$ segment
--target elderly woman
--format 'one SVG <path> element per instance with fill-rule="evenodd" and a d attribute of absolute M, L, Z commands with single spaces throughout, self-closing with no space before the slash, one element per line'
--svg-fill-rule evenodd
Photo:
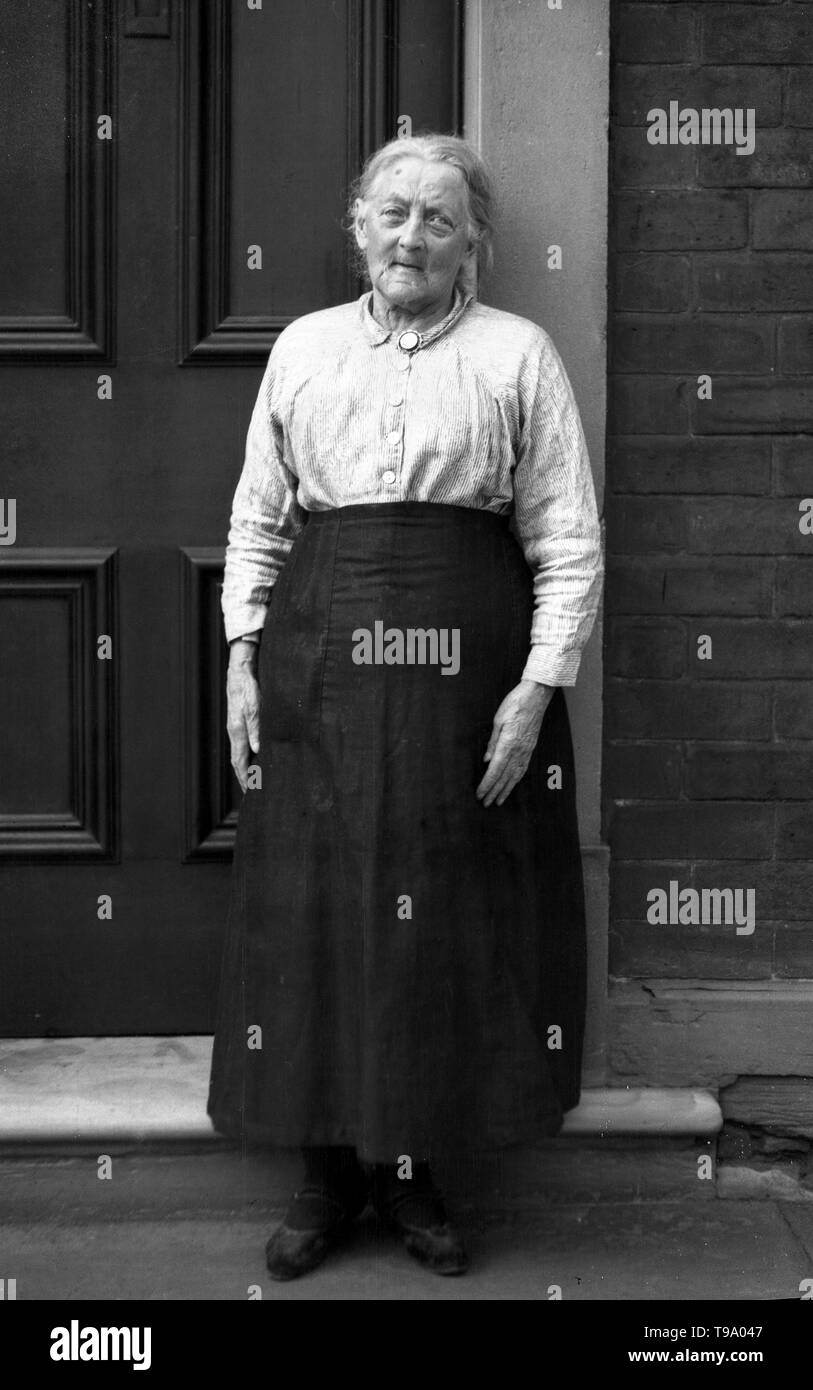
<path fill-rule="evenodd" d="M 271 1275 L 289 1279 L 314 1268 L 369 1201 L 417 1259 L 438 1274 L 460 1273 L 468 1259 L 431 1172 L 445 1154 L 492 1149 L 554 1133 L 579 1098 L 584 1011 L 584 908 L 571 741 L 563 687 L 572 686 L 597 608 L 602 561 L 594 490 L 578 411 L 561 361 L 546 332 L 528 320 L 481 305 L 471 290 L 491 251 L 489 180 L 477 154 L 458 138 L 430 135 L 390 142 L 370 158 L 355 189 L 351 226 L 372 286 L 358 301 L 303 316 L 283 331 L 270 356 L 251 421 L 229 532 L 222 606 L 230 648 L 228 718 L 233 764 L 243 790 L 209 1099 L 214 1127 L 244 1141 L 304 1151 L 304 1178 L 266 1252 Z"/>

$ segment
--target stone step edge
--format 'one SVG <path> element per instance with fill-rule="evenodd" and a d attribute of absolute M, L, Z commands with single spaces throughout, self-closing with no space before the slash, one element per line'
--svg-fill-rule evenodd
<path fill-rule="evenodd" d="M 0 1144 L 119 1142 L 223 1142 L 213 1129 L 205 1111 L 212 1038 L 204 1036 L 33 1039 L 0 1039 Z M 707 1089 L 622 1086 L 584 1089 L 579 1106 L 566 1115 L 562 1134 L 575 1136 L 714 1136 L 722 1126 L 722 1115 L 716 1096 Z"/>

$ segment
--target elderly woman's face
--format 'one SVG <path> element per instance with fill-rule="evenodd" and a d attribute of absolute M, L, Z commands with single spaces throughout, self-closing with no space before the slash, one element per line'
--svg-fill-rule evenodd
<path fill-rule="evenodd" d="M 366 202 L 359 203 L 355 228 L 358 244 L 365 251 L 372 286 L 388 305 L 416 314 L 451 302 L 455 281 L 463 261 L 473 248 L 469 236 L 468 198 L 465 182 L 459 170 L 444 162 L 431 162 L 412 155 L 388 166 L 378 176 Z"/>

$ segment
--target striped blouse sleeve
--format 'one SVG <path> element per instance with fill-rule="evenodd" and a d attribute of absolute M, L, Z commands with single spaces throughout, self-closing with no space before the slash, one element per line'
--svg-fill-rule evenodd
<path fill-rule="evenodd" d="M 574 686 L 582 651 L 596 619 L 603 573 L 602 541 L 592 474 L 579 413 L 564 366 L 549 337 L 540 329 L 535 350 L 527 354 L 520 382 L 520 438 L 514 477 L 515 529 L 533 576 L 534 609 L 531 630 L 531 649 L 522 677 L 551 685 Z"/>
<path fill-rule="evenodd" d="M 273 586 L 303 523 L 302 512 L 296 498 L 297 479 L 286 465 L 284 450 L 284 435 L 277 407 L 278 389 L 278 356 L 276 346 L 267 364 L 249 425 L 243 468 L 234 494 L 228 538 L 222 597 L 226 641 L 263 627 Z"/>

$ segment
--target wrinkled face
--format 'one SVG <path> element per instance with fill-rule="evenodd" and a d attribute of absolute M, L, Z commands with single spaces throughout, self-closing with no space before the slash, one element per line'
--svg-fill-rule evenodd
<path fill-rule="evenodd" d="M 378 175 L 366 201 L 357 203 L 355 233 L 358 244 L 365 253 L 372 287 L 387 305 L 418 314 L 435 307 L 442 308 L 451 302 L 455 281 L 465 258 L 475 252 L 469 233 L 468 200 L 465 181 L 460 171 L 448 164 L 409 156 L 391 164 Z"/>

